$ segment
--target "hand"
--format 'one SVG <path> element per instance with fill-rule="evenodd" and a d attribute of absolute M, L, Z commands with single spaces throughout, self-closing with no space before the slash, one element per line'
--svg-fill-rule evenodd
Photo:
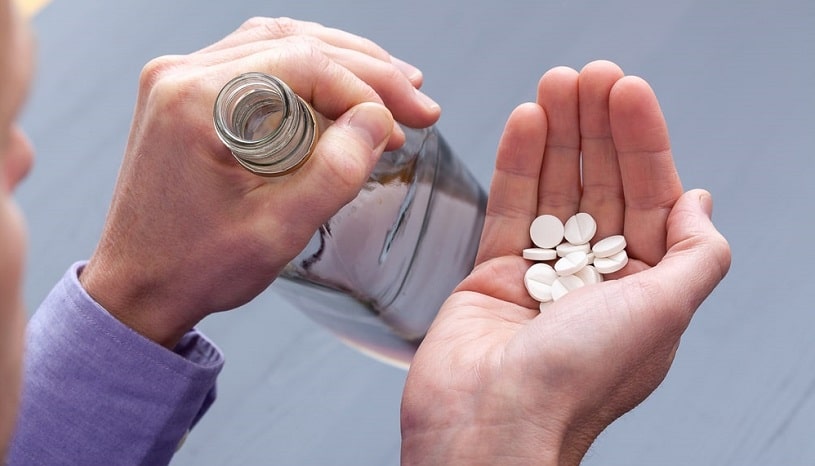
<path fill-rule="evenodd" d="M 625 77 L 616 64 L 594 61 L 579 72 L 559 67 L 545 74 L 539 83 L 538 102 L 520 105 L 510 116 L 500 144 L 476 267 L 445 303 L 414 358 L 409 371 L 402 403 L 403 464 L 578 464 L 592 442 L 607 425 L 645 399 L 664 379 L 683 333 L 696 309 L 725 275 L 730 265 L 729 245 L 710 223 L 711 196 L 701 189 L 684 193 L 672 159 L 667 128 L 656 98 L 647 83 L 637 77 Z M 521 258 L 522 249 L 531 247 L 528 228 L 535 217 L 546 212 L 565 219 L 579 211 L 591 213 L 599 223 L 596 239 L 622 232 L 628 240 L 629 264 L 605 282 L 573 291 L 541 313 L 524 288 L 523 275 L 531 263 Z"/>
<path fill-rule="evenodd" d="M 395 58 L 367 39 L 316 24 L 288 19 L 256 18 L 214 45 L 186 56 L 167 56 L 152 61 L 143 69 L 132 129 L 101 241 L 79 278 L 89 294 L 121 321 L 161 344 L 171 348 L 183 334 L 209 313 L 231 309 L 250 301 L 274 280 L 282 268 L 298 253 L 321 224 L 357 195 L 383 150 L 397 148 L 405 138 L 394 119 L 414 128 L 432 125 L 439 117 L 440 107 L 417 90 L 423 80 L 419 70 Z M 326 119 L 333 121 L 323 133 L 310 160 L 293 175 L 272 180 L 256 176 L 241 168 L 217 137 L 212 122 L 213 105 L 218 92 L 229 79 L 252 70 L 277 75 Z"/>

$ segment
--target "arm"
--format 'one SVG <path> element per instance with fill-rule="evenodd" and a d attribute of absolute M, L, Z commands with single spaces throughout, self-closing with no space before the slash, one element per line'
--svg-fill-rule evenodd
<path fill-rule="evenodd" d="M 24 387 L 16 431 L 10 448 L 9 464 L 118 464 L 167 464 L 180 440 L 205 412 L 214 399 L 216 378 L 224 363 L 219 350 L 202 335 L 193 330 L 187 332 L 173 350 L 169 351 L 123 325 L 92 300 L 79 284 L 78 277 L 83 264 L 74 264 L 55 287 L 32 318 L 27 329 Z"/>
<path fill-rule="evenodd" d="M 78 269 L 72 269 L 35 315 L 29 328 L 26 374 L 19 429 L 13 445 L 13 459 L 26 462 L 28 455 L 42 455 L 43 463 L 106 464 L 114 462 L 158 464 L 168 461 L 180 439 L 211 402 L 216 375 L 222 363 L 219 352 L 193 327 L 209 314 L 237 308 L 267 288 L 281 270 L 304 246 L 320 225 L 357 194 L 384 149 L 398 147 L 405 139 L 395 120 L 413 126 L 429 126 L 439 117 L 439 107 L 415 89 L 421 85 L 421 73 L 363 38 L 316 24 L 285 19 L 255 18 L 216 44 L 189 55 L 160 57 L 143 69 L 131 132 L 102 236 L 93 254 L 77 279 Z M 264 179 L 242 169 L 217 137 L 212 122 L 213 105 L 220 88 L 234 76 L 250 71 L 267 72 L 284 80 L 330 122 L 308 162 L 290 177 Z"/>
<path fill-rule="evenodd" d="M 588 64 L 580 73 L 564 68 L 553 69 L 541 78 L 537 102 L 521 105 L 511 114 L 500 144 L 476 266 L 441 309 L 410 367 L 402 404 L 402 464 L 543 464 L 576 465 L 604 428 L 645 399 L 665 378 L 683 333 L 697 308 L 726 274 L 730 263 L 730 247 L 710 222 L 711 196 L 703 190 L 683 191 L 672 158 L 667 128 L 653 90 L 640 78 L 625 77 L 619 68 L 606 61 Z M 548 212 L 564 220 L 578 211 L 591 213 L 598 222 L 597 239 L 617 233 L 627 236 L 630 262 L 607 281 L 576 289 L 541 312 L 524 288 L 523 277 L 531 263 L 521 258 L 521 251 L 530 246 L 529 225 L 536 216 Z"/>
<path fill-rule="evenodd" d="M 268 287 L 287 263 L 302 250 L 318 227 L 356 196 L 385 148 L 398 147 L 405 139 L 393 118 L 410 126 L 429 126 L 439 117 L 439 107 L 415 89 L 421 84 L 421 73 L 365 39 L 313 23 L 282 19 L 257 18 L 249 21 L 224 40 L 190 55 L 161 57 L 149 63 L 143 70 L 131 134 L 102 237 L 80 279 L 90 295 L 121 321 L 164 346 L 172 347 L 179 337 L 208 314 L 240 307 Z M 277 75 L 331 123 L 321 136 L 309 161 L 292 175 L 269 180 L 242 169 L 216 135 L 212 122 L 213 106 L 218 92 L 231 78 L 253 70 Z"/>

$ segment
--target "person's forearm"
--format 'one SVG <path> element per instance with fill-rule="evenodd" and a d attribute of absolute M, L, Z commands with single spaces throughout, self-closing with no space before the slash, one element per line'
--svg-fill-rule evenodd
<path fill-rule="evenodd" d="M 181 439 L 214 401 L 216 378 L 223 364 L 222 356 L 216 347 L 196 332 L 189 332 L 172 352 L 136 333 L 113 318 L 84 292 L 76 278 L 78 263 L 62 279 L 42 304 L 28 325 L 24 383 L 19 418 L 9 453 L 8 464 L 164 464 L 169 462 Z"/>

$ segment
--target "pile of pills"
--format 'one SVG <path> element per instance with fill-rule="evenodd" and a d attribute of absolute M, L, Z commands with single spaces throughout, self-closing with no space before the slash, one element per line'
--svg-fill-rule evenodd
<path fill-rule="evenodd" d="M 570 291 L 586 285 L 603 282 L 603 275 L 619 271 L 627 264 L 626 241 L 623 235 L 615 235 L 599 240 L 592 247 L 590 243 L 594 237 L 597 229 L 596 222 L 590 214 L 580 212 L 569 218 L 564 225 L 557 216 L 545 214 L 535 218 L 530 227 L 530 237 L 536 247 L 525 249 L 522 254 L 525 259 L 536 261 L 525 274 L 524 281 L 527 290 L 531 297 L 540 303 L 541 310 L 548 304 L 561 298 Z"/>

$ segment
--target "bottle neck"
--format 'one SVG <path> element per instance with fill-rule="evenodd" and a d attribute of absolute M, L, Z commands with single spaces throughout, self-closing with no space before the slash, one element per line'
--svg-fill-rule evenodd
<path fill-rule="evenodd" d="M 216 99 L 214 110 L 214 121 L 217 134 L 222 141 L 231 151 L 240 164 L 253 173 L 265 176 L 279 176 L 296 170 L 308 159 L 318 138 L 316 116 L 310 106 L 298 96 L 281 79 L 261 73 L 254 72 L 239 75 L 224 86 Z"/>

